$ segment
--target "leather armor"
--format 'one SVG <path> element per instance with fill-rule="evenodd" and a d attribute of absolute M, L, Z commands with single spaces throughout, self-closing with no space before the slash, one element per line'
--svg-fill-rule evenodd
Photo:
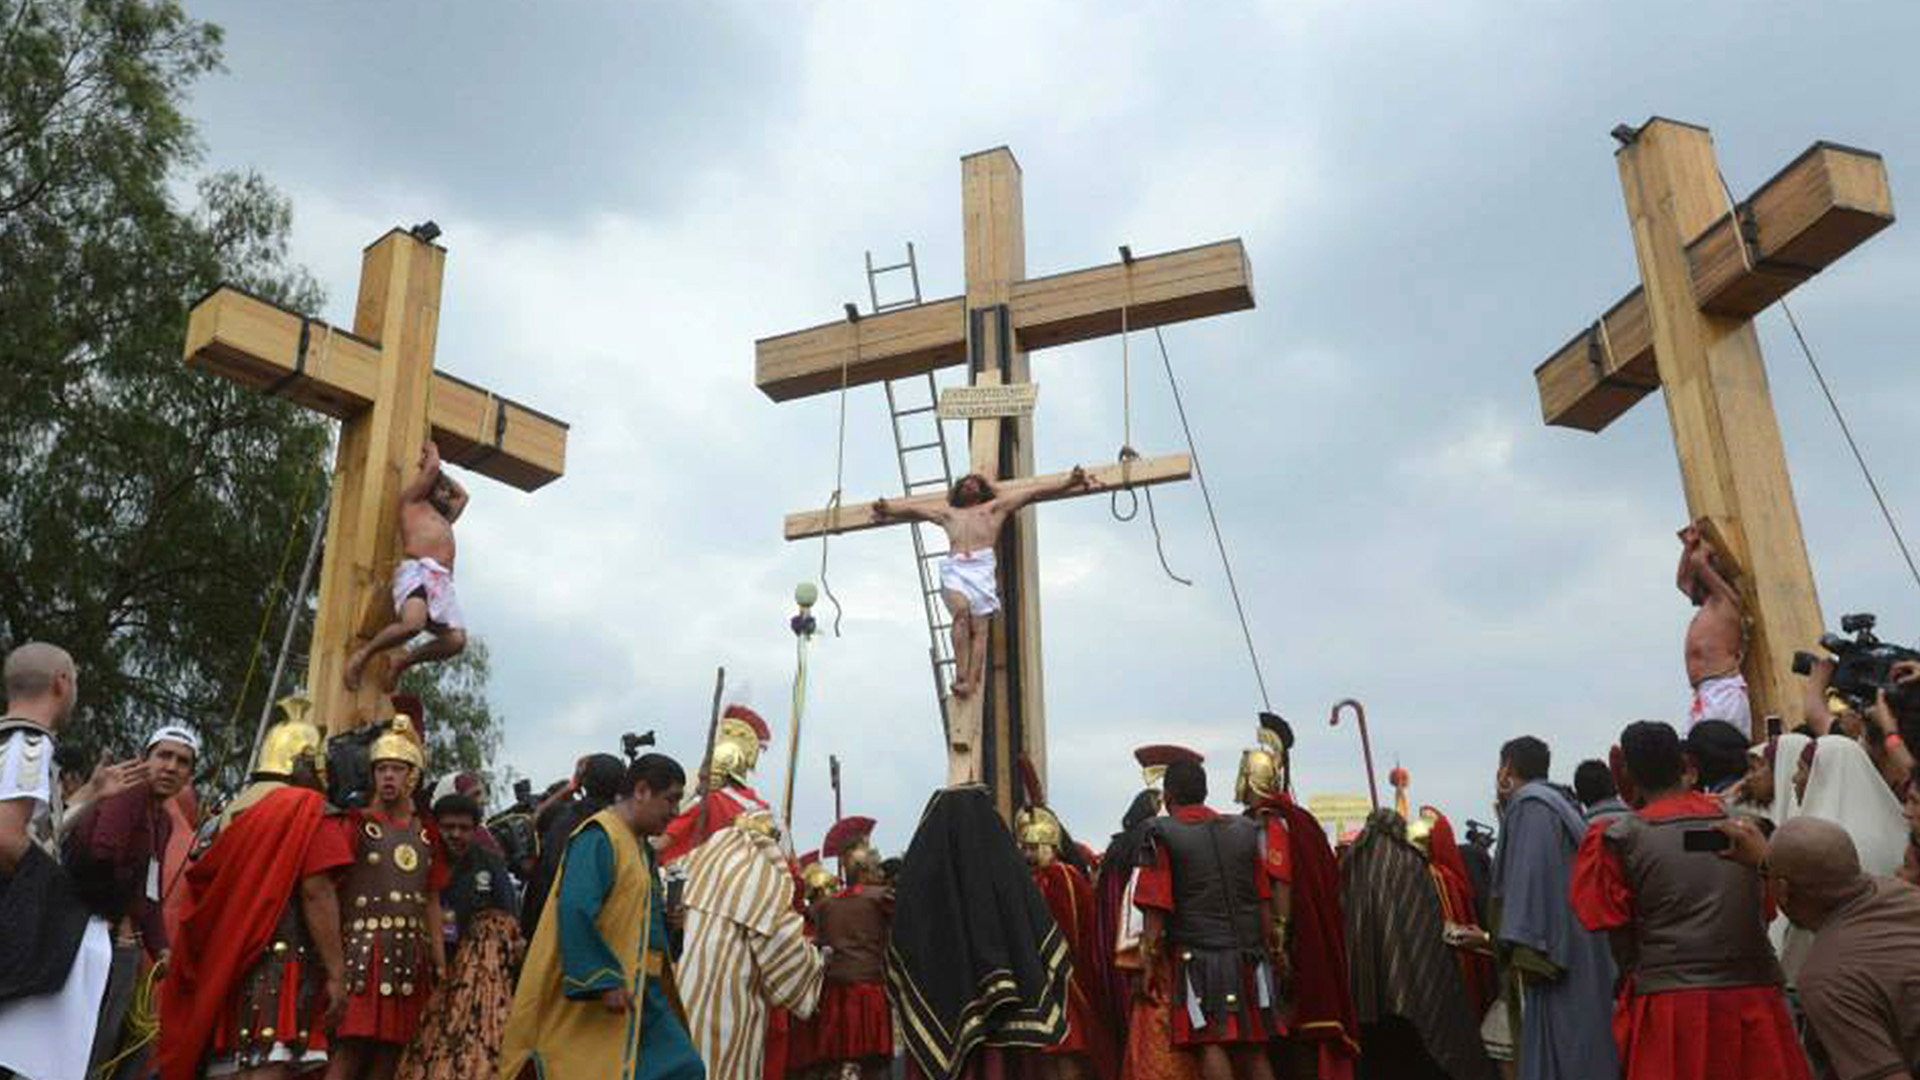
<path fill-rule="evenodd" d="M 425 979 L 428 967 L 427 887 L 433 852 L 418 816 L 402 827 L 367 816 L 357 817 L 354 827 L 359 830 L 357 860 L 346 873 L 340 891 L 346 973 L 349 993 L 356 997 L 375 993 L 383 997 L 410 996 Z M 373 981 L 375 953 L 379 957 L 377 986 Z"/>
<path fill-rule="evenodd" d="M 1703 988 L 1782 984 L 1782 973 L 1766 933 L 1759 875 L 1745 867 L 1709 853 L 1684 851 L 1683 840 L 1686 831 L 1711 828 L 1723 816 L 1696 816 L 1653 821 L 1629 814 L 1609 824 L 1605 836 L 1618 855 L 1634 899 L 1636 918 L 1631 926 L 1636 946 L 1634 986 L 1637 993 Z"/>

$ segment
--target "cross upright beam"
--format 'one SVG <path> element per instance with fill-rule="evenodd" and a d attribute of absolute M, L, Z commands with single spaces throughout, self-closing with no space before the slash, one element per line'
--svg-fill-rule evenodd
<path fill-rule="evenodd" d="M 342 330 L 223 285 L 199 303 L 190 315 L 185 351 L 187 364 L 342 420 L 326 529 L 308 681 L 316 721 L 333 733 L 391 714 L 391 703 L 381 688 L 390 658 L 376 656 L 357 692 L 346 691 L 341 676 L 351 651 L 394 617 L 388 582 L 399 555 L 396 518 L 400 491 L 413 472 L 428 434 L 441 445 L 443 459 L 531 492 L 565 472 L 566 424 L 433 369 L 445 249 L 396 228 L 365 249 L 352 331 Z"/>
<path fill-rule="evenodd" d="M 756 343 L 755 384 L 776 402 L 965 365 L 973 386 L 1031 383 L 1029 351 L 1137 330 L 1253 307 L 1251 272 L 1243 245 L 1236 239 L 1039 278 L 1026 277 L 1021 171 L 1011 152 L 1002 146 L 961 159 L 965 290 L 962 295 L 762 339 Z M 996 547 L 1002 612 L 993 619 L 985 684 L 966 698 L 946 698 L 950 782 L 983 781 L 992 789 L 1001 812 L 1010 817 L 1018 803 L 1019 759 L 1030 760 L 1044 781 L 1047 765 L 1036 511 L 1029 506 L 1010 520 Z M 1057 484 L 1064 474 L 1035 478 L 1032 413 L 969 422 L 969 469 L 992 479 L 1004 490 Z M 788 515 L 784 534 L 791 540 L 876 526 L 870 502 Z M 1102 484 L 1151 484 L 1187 479 L 1192 468 L 1183 454 L 1088 470 Z"/>
<path fill-rule="evenodd" d="M 1791 671 L 1791 654 L 1816 642 L 1823 624 L 1752 316 L 1890 223 L 1894 218 L 1884 165 L 1877 154 L 1817 142 L 1739 206 L 1729 207 L 1707 129 L 1655 117 L 1628 138 L 1616 156 L 1642 284 L 1535 371 L 1546 422 L 1598 432 L 1642 397 L 1659 389 L 1666 403 L 1690 518 L 1705 519 L 1735 565 L 1749 623 L 1744 664 L 1757 737 L 1763 736 L 1760 717 L 1792 715 L 1799 696 Z"/>

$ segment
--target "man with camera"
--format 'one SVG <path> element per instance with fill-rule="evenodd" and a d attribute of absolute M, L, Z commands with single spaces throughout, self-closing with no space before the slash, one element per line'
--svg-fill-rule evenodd
<path fill-rule="evenodd" d="M 1590 931 L 1608 930 L 1623 979 L 1614 1025 L 1625 1080 L 1704 1080 L 1729 1076 L 1752 1080 L 1807 1080 L 1809 1073 L 1787 1010 L 1781 969 L 1767 935 L 1764 887 L 1759 876 L 1739 865 L 1704 854 L 1728 846 L 1720 827 L 1729 817 L 1717 798 L 1688 789 L 1680 738 L 1669 724 L 1639 721 L 1623 730 L 1620 740 L 1628 774 L 1645 800 L 1640 809 L 1586 834 L 1574 868 L 1571 896 L 1574 912 Z"/>
<path fill-rule="evenodd" d="M 1803 706 L 1810 733 L 1818 737 L 1837 731 L 1858 740 L 1893 791 L 1903 793 L 1916 764 L 1901 732 L 1902 720 L 1910 726 L 1920 718 L 1920 653 L 1880 641 L 1872 633 L 1876 618 L 1869 614 L 1849 614 L 1842 618 L 1842 632 L 1854 637 L 1826 634 L 1819 644 L 1831 655 L 1822 657 L 1801 651 L 1794 658 L 1794 671 L 1804 676 Z M 1849 707 L 1836 717 L 1828 698 L 1836 694 Z"/>

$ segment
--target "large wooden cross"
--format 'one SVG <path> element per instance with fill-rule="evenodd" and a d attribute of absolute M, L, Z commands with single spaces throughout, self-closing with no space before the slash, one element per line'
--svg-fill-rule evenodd
<path fill-rule="evenodd" d="M 342 330 L 224 285 L 202 300 L 191 312 L 185 349 L 187 363 L 341 420 L 307 683 L 315 720 L 333 733 L 390 713 L 391 703 L 381 691 L 390 657 L 375 657 L 357 693 L 345 690 L 341 674 L 350 652 L 394 617 L 388 583 L 398 555 L 396 520 L 400 490 L 411 476 L 429 430 L 445 460 L 530 492 L 564 473 L 567 425 L 433 368 L 445 249 L 408 231 L 394 229 L 365 249 L 352 332 Z"/>
<path fill-rule="evenodd" d="M 1020 168 L 1009 149 L 998 148 L 962 158 L 965 295 L 760 340 L 756 346 L 756 384 L 775 402 L 967 364 L 974 386 L 1031 383 L 1028 351 L 1120 333 L 1122 326 L 1136 330 L 1253 307 L 1249 263 L 1238 239 L 1041 278 L 1026 276 Z M 948 698 L 949 782 L 983 781 L 992 788 L 1002 815 L 1012 815 L 1019 783 L 1016 762 L 1023 754 L 1045 778 L 1046 755 L 1035 512 L 1027 508 L 1008 524 L 997 549 L 1003 610 L 992 622 L 987 682 L 967 698 Z M 970 470 L 995 479 L 1000 490 L 1057 485 L 1064 474 L 1034 477 L 1032 417 L 1028 415 L 970 421 Z M 789 540 L 875 526 L 871 502 L 787 516 L 785 534 Z M 1135 460 L 1124 475 L 1118 465 L 1089 470 L 1103 485 L 1142 485 L 1187 479 L 1192 467 L 1185 454 Z M 945 498 L 942 492 L 895 500 L 896 504 Z"/>
<path fill-rule="evenodd" d="M 1791 655 L 1816 643 L 1823 626 L 1759 344 L 1751 320 L 1757 313 L 1893 221 L 1885 166 L 1877 154 L 1818 142 L 1737 206 L 1730 206 L 1707 129 L 1655 117 L 1637 131 L 1621 128 L 1617 162 L 1643 283 L 1535 370 L 1545 422 L 1597 433 L 1648 393 L 1663 389 L 1690 517 L 1705 520 L 1737 573 L 1750 625 L 1745 664 L 1756 738 L 1765 737 L 1761 717 L 1797 715 Z"/>

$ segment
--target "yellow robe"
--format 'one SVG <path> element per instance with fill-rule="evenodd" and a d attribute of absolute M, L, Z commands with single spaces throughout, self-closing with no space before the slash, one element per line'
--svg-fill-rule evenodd
<path fill-rule="evenodd" d="M 615 879 L 596 920 L 597 930 L 621 961 L 623 980 L 634 998 L 631 1010 L 618 1015 L 593 1002 L 570 1001 L 562 991 L 564 975 L 559 940 L 557 897 L 566 868 L 564 856 L 549 892 L 548 903 L 535 934 L 517 987 L 503 1043 L 499 1080 L 515 1080 L 530 1062 L 548 1080 L 612 1077 L 636 1080 L 642 1075 L 642 1007 L 649 977 L 658 978 L 676 1013 L 684 1019 L 670 964 L 660 964 L 651 972 L 643 961 L 650 953 L 665 956 L 665 943 L 648 940 L 653 922 L 653 875 L 634 833 L 612 809 L 595 814 L 579 827 L 597 822 L 610 840 L 615 859 Z"/>

